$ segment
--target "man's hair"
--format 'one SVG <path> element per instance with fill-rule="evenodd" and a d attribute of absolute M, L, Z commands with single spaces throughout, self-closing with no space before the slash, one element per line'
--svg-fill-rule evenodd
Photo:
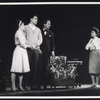
<path fill-rule="evenodd" d="M 43 22 L 43 24 L 46 24 L 48 20 L 49 21 L 51 20 L 49 19 L 45 19 Z"/>
<path fill-rule="evenodd" d="M 37 14 L 33 14 L 33 16 L 32 14 L 30 18 L 33 18 L 35 16 L 39 16 Z"/>

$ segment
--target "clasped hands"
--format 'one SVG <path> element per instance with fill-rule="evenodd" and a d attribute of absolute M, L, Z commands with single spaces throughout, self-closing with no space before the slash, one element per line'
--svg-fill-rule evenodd
<path fill-rule="evenodd" d="M 91 50 L 95 50 L 97 48 L 92 44 L 91 43 L 89 47 L 90 49 Z"/>
<path fill-rule="evenodd" d="M 32 50 L 38 50 L 41 55 L 42 51 L 41 51 L 39 46 L 37 45 L 29 44 L 28 47 L 29 48 Z"/>

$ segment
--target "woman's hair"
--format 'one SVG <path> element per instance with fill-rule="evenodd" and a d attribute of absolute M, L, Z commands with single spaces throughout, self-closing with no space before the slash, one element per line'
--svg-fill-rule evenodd
<path fill-rule="evenodd" d="M 22 24 L 22 20 L 18 19 L 18 21 L 17 19 L 15 25 L 16 27 L 17 30 Z"/>
<path fill-rule="evenodd" d="M 99 29 L 95 27 L 93 27 L 92 30 L 93 32 L 94 30 L 98 37 L 99 35 Z"/>

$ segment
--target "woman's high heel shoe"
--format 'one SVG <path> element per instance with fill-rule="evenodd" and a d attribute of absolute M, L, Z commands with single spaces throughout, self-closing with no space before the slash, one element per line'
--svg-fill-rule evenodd
<path fill-rule="evenodd" d="M 28 90 L 28 86 L 26 86 L 23 88 L 27 91 Z"/>
<path fill-rule="evenodd" d="M 16 92 L 18 90 L 15 88 L 11 88 L 11 89 L 12 92 Z"/>
<path fill-rule="evenodd" d="M 24 87 L 19 87 L 18 90 L 20 91 L 24 91 L 26 90 L 22 88 Z"/>

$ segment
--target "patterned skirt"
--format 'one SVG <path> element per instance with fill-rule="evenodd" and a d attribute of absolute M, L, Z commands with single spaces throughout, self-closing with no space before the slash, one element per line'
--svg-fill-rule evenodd
<path fill-rule="evenodd" d="M 11 70 L 10 69 L 11 72 L 22 73 L 29 72 L 30 70 L 28 57 L 26 49 L 23 48 L 19 46 L 16 46 L 16 47 L 13 53 L 12 61 Z"/>
<path fill-rule="evenodd" d="M 100 74 L 100 50 L 92 50 L 91 52 L 90 50 L 89 61 L 89 73 L 92 74 Z"/>

